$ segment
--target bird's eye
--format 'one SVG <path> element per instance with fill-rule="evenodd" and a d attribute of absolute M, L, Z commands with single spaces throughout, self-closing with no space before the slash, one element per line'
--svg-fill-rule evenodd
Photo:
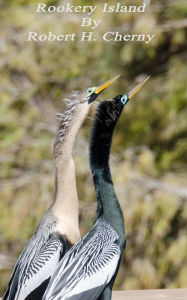
<path fill-rule="evenodd" d="M 90 88 L 87 90 L 87 94 L 90 95 L 96 91 L 96 89 L 97 88 L 94 87 Z"/>
<path fill-rule="evenodd" d="M 122 104 L 124 105 L 128 102 L 129 98 L 128 100 L 128 95 L 123 95 L 121 99 Z"/>

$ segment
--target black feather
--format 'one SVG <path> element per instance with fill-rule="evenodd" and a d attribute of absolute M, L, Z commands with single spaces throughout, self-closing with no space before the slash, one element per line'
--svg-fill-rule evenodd
<path fill-rule="evenodd" d="M 95 171 L 92 169 L 99 167 L 104 167 L 108 165 L 110 150 L 112 139 L 114 129 L 117 122 L 119 118 L 124 106 L 121 102 L 121 94 L 112 100 L 100 103 L 97 109 L 91 134 L 90 143 L 90 163 L 92 171 Z"/>

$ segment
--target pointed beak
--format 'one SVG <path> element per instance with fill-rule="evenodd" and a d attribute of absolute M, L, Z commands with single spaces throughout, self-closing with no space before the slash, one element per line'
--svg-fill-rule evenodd
<path fill-rule="evenodd" d="M 151 77 L 150 75 L 148 76 L 142 81 L 134 88 L 127 94 L 129 100 L 135 96 L 145 84 L 149 79 Z"/>
<path fill-rule="evenodd" d="M 95 92 L 91 95 L 89 100 L 88 102 L 89 104 L 96 100 L 96 99 L 102 91 L 103 91 L 108 87 L 114 83 L 121 75 L 120 73 L 119 75 L 118 75 L 110 80 L 106 82 L 98 87 L 97 88 Z"/>
<path fill-rule="evenodd" d="M 119 75 L 118 75 L 110 80 L 106 82 L 100 86 L 99 86 L 95 92 L 97 94 L 99 94 L 105 89 L 115 82 L 121 75 L 120 73 Z"/>

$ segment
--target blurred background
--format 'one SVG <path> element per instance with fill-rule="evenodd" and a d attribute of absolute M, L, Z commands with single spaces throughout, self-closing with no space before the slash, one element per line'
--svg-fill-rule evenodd
<path fill-rule="evenodd" d="M 113 140 L 111 162 L 113 179 L 118 197 L 123 209 L 126 227 L 127 245 L 115 285 L 115 289 L 181 288 L 187 286 L 187 267 L 186 263 L 187 251 L 186 223 L 187 215 L 187 175 L 186 171 L 187 155 L 187 26 L 187 4 L 185 0 L 146 0 L 148 11 L 144 14 L 111 14 L 101 15 L 99 10 L 93 15 L 97 19 L 102 18 L 102 25 L 96 30 L 100 36 L 107 31 L 117 31 L 123 33 L 156 33 L 156 37 L 149 44 L 134 42 L 107 43 L 101 40 L 94 43 L 58 43 L 54 42 L 36 43 L 25 42 L 29 31 L 62 33 L 80 32 L 80 15 L 49 14 L 41 15 L 35 13 L 37 1 L 6 0 L 0 2 L 0 73 L 0 180 L 0 296 L 4 292 L 14 265 L 20 253 L 36 229 L 42 216 L 53 200 L 54 190 L 54 164 L 52 151 L 56 128 L 56 112 L 63 112 L 64 108 L 63 98 L 67 97 L 73 90 L 82 90 L 99 84 L 122 72 L 121 78 L 101 95 L 100 100 L 110 98 L 126 92 L 147 74 L 152 74 L 152 77 L 140 93 L 127 106 L 117 126 Z M 88 150 L 89 132 L 93 120 L 87 119 L 78 136 L 74 153 L 77 171 L 77 183 L 80 202 L 80 226 L 82 235 L 89 231 L 93 223 L 96 208 L 95 195 L 88 160 Z M 65 2 L 45 0 L 40 2 L 56 5 Z M 102 3 L 96 0 L 86 2 L 93 5 Z M 84 1 L 68 1 L 72 3 L 85 5 Z M 132 4 L 132 1 L 121 1 L 125 5 Z M 91 114 L 93 117 L 95 108 L 93 106 Z M 142 1 L 133 1 L 137 5 Z M 113 5 L 115 1 L 107 1 Z"/>

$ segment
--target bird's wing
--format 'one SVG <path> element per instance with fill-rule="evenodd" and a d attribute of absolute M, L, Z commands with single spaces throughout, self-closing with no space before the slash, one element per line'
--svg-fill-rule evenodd
<path fill-rule="evenodd" d="M 34 290 L 40 286 L 41 290 L 44 292 L 45 289 L 47 285 L 46 279 L 47 281 L 52 276 L 56 269 L 59 263 L 61 254 L 63 251 L 63 246 L 60 240 L 56 239 L 50 238 L 47 242 L 41 249 L 41 250 L 33 259 L 30 263 L 30 265 L 26 272 L 22 277 L 19 283 L 18 293 L 16 294 L 19 294 L 18 299 L 25 299 L 25 297 L 34 292 Z"/>
<path fill-rule="evenodd" d="M 118 241 L 119 237 L 112 227 L 106 222 L 103 221 L 96 224 L 88 235 L 68 252 L 59 265 L 56 271 L 52 277 L 43 298 L 41 298 L 47 300 L 80 299 L 97 299 L 116 272 L 117 267 L 120 257 L 120 247 Z M 75 252 L 73 251 L 77 251 L 76 256 L 69 261 L 69 257 Z"/>
<path fill-rule="evenodd" d="M 51 234 L 51 231 L 53 231 L 53 227 L 48 224 L 43 224 L 48 226 L 45 227 L 45 232 L 43 226 L 40 226 L 36 233 L 27 245 L 23 251 L 17 263 L 13 273 L 7 290 L 5 295 L 3 299 L 8 300 L 24 299 L 37 288 L 43 289 L 43 294 L 47 285 L 47 281 L 52 275 L 56 269 L 59 262 L 62 254 L 66 245 L 61 237 L 56 234 Z"/>

